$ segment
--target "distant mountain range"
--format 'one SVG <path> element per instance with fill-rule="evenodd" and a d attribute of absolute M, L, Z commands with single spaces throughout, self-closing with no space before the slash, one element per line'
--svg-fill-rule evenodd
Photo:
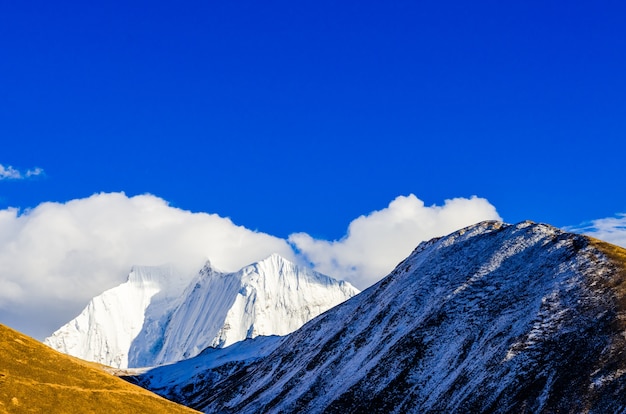
<path fill-rule="evenodd" d="M 508 413 L 567 412 L 613 413 L 626 411 L 626 250 L 585 236 L 567 233 L 548 225 L 525 222 L 514 225 L 485 221 L 443 237 L 424 242 L 389 275 L 365 291 L 317 317 L 284 338 L 256 338 L 222 349 L 209 349 L 192 359 L 152 370 L 128 379 L 184 404 L 209 413 L 258 413 L 262 412 L 311 413 Z"/>
<path fill-rule="evenodd" d="M 358 290 L 349 284 L 296 265 L 277 255 L 273 255 L 262 261 L 249 265 L 235 273 L 225 273 L 212 268 L 208 262 L 190 284 L 167 267 L 134 267 L 125 283 L 93 298 L 81 314 L 44 340 L 47 345 L 64 353 L 118 368 L 153 366 L 177 361 L 197 355 L 207 347 L 224 347 L 245 339 L 263 335 L 286 335 L 323 312 L 357 294 Z"/>

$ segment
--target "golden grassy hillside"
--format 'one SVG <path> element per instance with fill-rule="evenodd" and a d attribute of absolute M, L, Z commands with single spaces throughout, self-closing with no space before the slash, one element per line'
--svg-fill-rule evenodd
<path fill-rule="evenodd" d="M 602 252 L 606 256 L 610 259 L 616 270 L 608 285 L 614 293 L 618 304 L 619 310 L 622 312 L 626 312 L 626 249 L 594 238 L 589 237 L 591 244 Z M 624 326 L 626 329 L 626 320 Z"/>
<path fill-rule="evenodd" d="M 164 399 L 154 394 L 107 373 L 95 365 L 60 353 L 27 336 L 0 324 L 0 413 L 194 413 L 198 412 Z"/>

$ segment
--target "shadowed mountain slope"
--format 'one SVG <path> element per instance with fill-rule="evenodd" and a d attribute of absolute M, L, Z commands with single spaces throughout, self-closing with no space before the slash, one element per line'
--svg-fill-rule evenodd
<path fill-rule="evenodd" d="M 623 412 L 626 408 L 626 250 L 584 236 L 567 233 L 547 225 L 528 222 L 511 225 L 486 221 L 447 236 L 423 243 L 387 277 L 359 295 L 323 314 L 284 339 L 274 351 L 230 374 L 225 380 L 203 387 L 202 381 L 190 381 L 188 394 L 179 396 L 180 401 L 208 413 L 306 412 L 310 413 L 405 412 L 426 413 L 453 412 L 499 413 L 512 412 Z"/>

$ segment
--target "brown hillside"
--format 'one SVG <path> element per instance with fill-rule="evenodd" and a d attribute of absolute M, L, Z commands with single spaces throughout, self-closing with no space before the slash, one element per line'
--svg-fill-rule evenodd
<path fill-rule="evenodd" d="M 31 338 L 0 324 L 0 413 L 7 413 L 193 413 L 197 412 L 169 401 L 143 389 L 128 383 L 101 370 L 94 365 L 59 353 Z"/>

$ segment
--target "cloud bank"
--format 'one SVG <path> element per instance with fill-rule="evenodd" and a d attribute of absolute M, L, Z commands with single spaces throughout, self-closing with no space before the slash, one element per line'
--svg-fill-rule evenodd
<path fill-rule="evenodd" d="M 123 282 L 132 265 L 157 265 L 169 263 L 191 278 L 208 258 L 221 270 L 232 271 L 276 253 L 334 277 L 348 280 L 360 289 L 366 288 L 387 274 L 421 242 L 456 230 L 483 220 L 501 220 L 495 208 L 484 198 L 456 198 L 445 201 L 443 205 L 427 206 L 414 195 L 399 196 L 386 207 L 354 219 L 349 225 L 343 238 L 333 241 L 316 239 L 305 233 L 293 233 L 287 240 L 247 229 L 215 214 L 195 213 L 172 207 L 164 200 L 153 195 L 127 196 L 123 193 L 102 193 L 64 203 L 45 202 L 33 209 L 22 212 L 15 208 L 0 209 L 0 322 L 41 339 L 78 314 L 90 298 Z M 626 247 L 626 213 L 615 217 L 603 218 L 566 230 L 582 233 Z M 13 179 L 29 175 L 0 164 L 0 179 Z"/>
<path fill-rule="evenodd" d="M 9 165 L 5 167 L 4 165 L 0 164 L 0 180 L 17 180 L 34 177 L 44 174 L 44 170 L 38 167 L 22 172 Z"/>
<path fill-rule="evenodd" d="M 391 202 L 388 207 L 358 218 L 350 223 L 346 235 L 340 240 L 335 241 L 317 240 L 304 233 L 291 234 L 288 241 L 320 272 L 341 277 L 349 281 L 359 288 L 364 289 L 387 274 L 421 242 L 438 236 L 442 236 L 459 229 L 483 220 L 501 220 L 495 208 L 486 199 L 474 197 L 446 200 L 443 206 L 427 206 L 414 195 L 400 196 Z"/>
<path fill-rule="evenodd" d="M 588 235 L 626 248 L 626 214 L 619 214 L 615 217 L 602 218 L 594 220 L 589 223 L 574 227 L 568 227 L 566 230 L 579 233 L 583 233 Z"/>
<path fill-rule="evenodd" d="M 500 219 L 495 209 L 487 200 L 475 197 L 448 200 L 441 206 L 427 206 L 414 195 L 398 197 L 385 208 L 360 217 L 350 223 L 345 237 L 337 241 L 317 240 L 304 233 L 292 234 L 287 240 L 247 229 L 215 214 L 195 213 L 172 207 L 164 200 L 153 195 L 127 196 L 123 193 L 103 193 L 63 203 L 46 202 L 25 213 L 13 208 L 0 210 L 0 322 L 41 339 L 78 314 L 91 298 L 124 281 L 132 265 L 158 265 L 168 263 L 191 278 L 208 258 L 219 269 L 233 271 L 275 253 L 302 264 L 312 264 L 316 270 L 334 277 L 347 280 L 364 289 L 384 276 L 420 242 L 486 219 Z"/>
<path fill-rule="evenodd" d="M 63 203 L 44 203 L 22 214 L 15 208 L 0 210 L 0 321 L 41 339 L 76 315 L 92 297 L 123 282 L 133 264 L 156 265 L 170 263 L 184 272 L 192 273 L 200 269 L 205 260 L 210 259 L 215 267 L 226 270 L 236 270 L 275 252 L 293 260 L 293 252 L 285 240 L 237 226 L 228 219 L 211 214 L 189 212 L 169 206 L 163 199 L 149 195 L 129 197 L 122 193 L 107 193 Z"/>

